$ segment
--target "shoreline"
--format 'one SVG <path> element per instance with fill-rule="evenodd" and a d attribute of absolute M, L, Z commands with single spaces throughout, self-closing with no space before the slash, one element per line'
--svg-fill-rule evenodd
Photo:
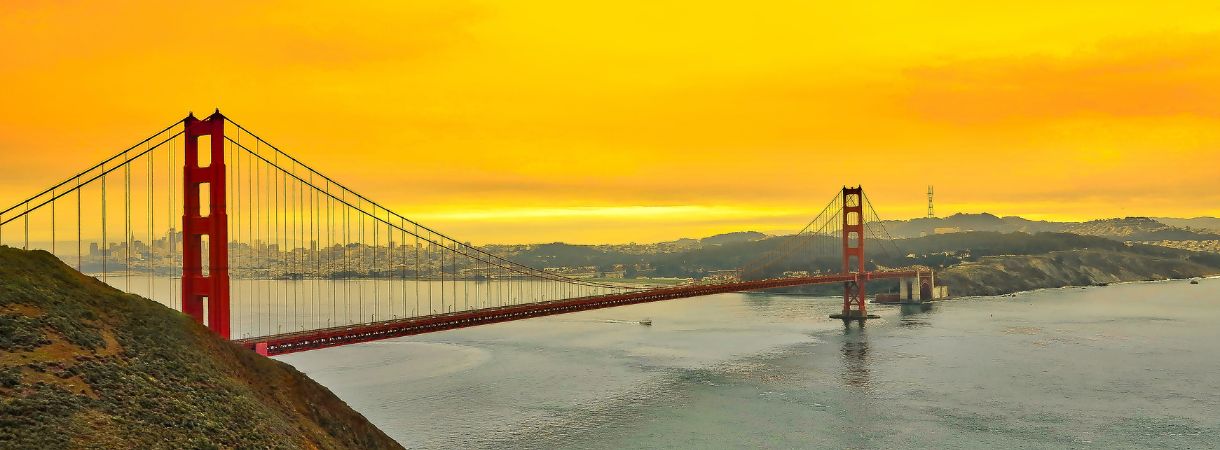
<path fill-rule="evenodd" d="M 1143 280 L 1121 281 L 1107 283 L 1103 285 L 1070 285 L 1054 287 L 1044 287 L 991 295 L 969 295 L 957 297 L 952 296 L 948 298 L 930 301 L 924 303 L 932 303 L 951 302 L 955 300 L 1009 297 L 1024 294 L 1052 290 L 1099 288 L 1121 285 L 1164 283 L 1178 281 L 1184 281 L 1188 282 L 1195 279 L 1220 279 L 1220 274 L 1183 278 L 1172 278 L 1157 280 Z M 886 305 L 883 303 L 870 303 L 875 304 Z"/>

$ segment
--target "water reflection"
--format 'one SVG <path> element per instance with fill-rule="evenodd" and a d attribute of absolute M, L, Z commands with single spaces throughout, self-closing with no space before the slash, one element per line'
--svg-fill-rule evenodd
<path fill-rule="evenodd" d="M 870 384 L 869 359 L 869 345 L 863 322 L 859 322 L 861 326 L 852 326 L 851 322 L 845 322 L 843 336 L 842 355 L 843 369 L 840 377 L 847 386 L 864 389 L 868 388 Z"/>
<path fill-rule="evenodd" d="M 748 306 L 751 311 L 769 311 L 771 307 L 775 302 L 776 296 L 768 293 L 756 292 L 748 292 L 744 294 L 743 303 Z"/>
<path fill-rule="evenodd" d="M 933 304 L 929 303 L 920 303 L 916 304 L 905 304 L 899 305 L 899 327 L 917 328 L 932 325 L 928 319 L 929 313 L 933 308 Z"/>

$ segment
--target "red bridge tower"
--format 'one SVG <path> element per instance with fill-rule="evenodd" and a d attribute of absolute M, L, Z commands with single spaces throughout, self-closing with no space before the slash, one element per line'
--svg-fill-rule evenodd
<path fill-rule="evenodd" d="M 218 111 L 204 120 L 197 120 L 192 114 L 184 120 L 185 153 L 183 179 L 184 187 L 182 302 L 182 311 L 226 339 L 230 339 L 230 297 L 227 246 L 228 248 L 226 197 L 226 168 L 224 160 L 224 118 Z M 199 137 L 209 136 L 209 148 L 202 149 L 207 158 L 206 165 L 200 160 Z M 203 241 L 207 238 L 208 266 L 205 273 L 202 259 Z M 206 195 L 207 204 L 201 203 Z"/>
<path fill-rule="evenodd" d="M 849 188 L 845 186 L 842 190 L 842 256 L 843 260 L 842 273 L 854 275 L 854 280 L 844 282 L 844 292 L 842 312 L 830 316 L 845 320 L 862 320 L 879 317 L 868 315 L 866 311 L 866 282 L 869 275 L 865 270 L 864 249 L 864 224 L 862 187 Z"/>

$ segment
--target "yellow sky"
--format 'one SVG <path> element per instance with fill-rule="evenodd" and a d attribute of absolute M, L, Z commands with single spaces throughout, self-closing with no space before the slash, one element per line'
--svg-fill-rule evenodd
<path fill-rule="evenodd" d="M 885 218 L 922 216 L 927 184 L 936 184 L 938 213 L 969 211 L 1054 219 L 1082 219 L 1128 215 L 1220 215 L 1220 2 L 1015 2 L 998 8 L 989 2 L 694 2 L 507 2 L 419 1 L 356 6 L 333 2 L 113 2 L 17 0 L 0 4 L 0 79 L 4 101 L 0 117 L 0 203 L 8 205 L 124 147 L 192 110 L 203 114 L 215 107 L 310 164 L 406 215 L 474 242 L 643 242 L 737 230 L 794 231 L 843 184 L 862 184 Z"/>

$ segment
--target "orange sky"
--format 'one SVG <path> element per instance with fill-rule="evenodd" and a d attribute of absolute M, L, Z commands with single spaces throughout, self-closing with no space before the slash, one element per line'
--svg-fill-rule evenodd
<path fill-rule="evenodd" d="M 845 2 L 840 5 L 771 1 L 719 5 L 712 2 L 502 2 L 418 1 L 356 7 L 335 2 L 110 2 L 17 0 L 0 4 L 0 79 L 4 101 L 0 118 L 0 204 L 9 205 L 127 146 L 192 110 L 204 114 L 214 107 L 321 170 L 404 214 L 473 242 L 644 242 L 746 229 L 775 232 L 799 229 L 842 184 L 863 184 L 883 217 L 900 218 L 923 215 L 926 184 L 936 184 L 938 212 L 979 211 L 1058 220 L 1132 215 L 1220 216 L 1220 4 L 1213 2 L 1145 2 L 1140 7 L 1110 2 L 1016 2 L 999 8 L 984 2 Z"/>

